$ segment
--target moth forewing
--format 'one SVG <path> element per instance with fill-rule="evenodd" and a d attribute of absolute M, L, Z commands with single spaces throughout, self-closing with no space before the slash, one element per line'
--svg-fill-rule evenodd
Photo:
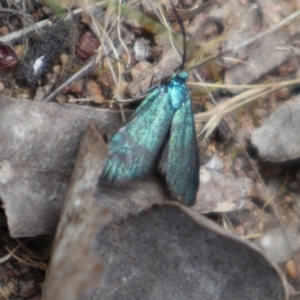
<path fill-rule="evenodd" d="M 162 148 L 168 133 L 175 109 L 172 106 L 167 93 L 163 93 L 157 88 L 144 100 L 134 113 L 129 120 L 113 137 L 109 143 L 110 151 L 103 171 L 102 178 L 111 181 L 125 182 L 148 174 L 155 163 Z"/>
<path fill-rule="evenodd" d="M 167 186 L 170 191 L 173 198 L 188 205 L 194 205 L 199 185 L 199 158 L 194 118 L 189 93 L 187 89 L 185 97 L 180 107 L 174 114 L 171 125 L 169 138 L 163 152 L 159 166 L 159 170 L 165 177 Z"/>

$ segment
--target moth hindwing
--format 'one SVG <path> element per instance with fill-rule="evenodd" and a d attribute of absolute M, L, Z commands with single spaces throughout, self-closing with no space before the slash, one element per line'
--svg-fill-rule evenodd
<path fill-rule="evenodd" d="M 159 166 L 161 174 L 165 175 L 168 188 L 174 198 L 188 205 L 194 204 L 199 184 L 199 163 L 197 142 L 194 121 L 189 92 L 185 82 L 188 76 L 187 72 L 182 72 L 181 74 L 173 76 L 169 82 L 156 89 L 149 95 L 146 98 L 123 127 L 114 135 L 109 143 L 110 151 L 104 167 L 102 178 L 109 181 L 125 182 L 148 174 L 153 166 L 158 160 L 158 156 L 162 153 Z"/>

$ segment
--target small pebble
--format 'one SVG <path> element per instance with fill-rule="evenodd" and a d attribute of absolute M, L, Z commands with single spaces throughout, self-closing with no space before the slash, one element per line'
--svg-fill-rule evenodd
<path fill-rule="evenodd" d="M 295 279 L 299 277 L 299 272 L 298 274 L 297 266 L 294 260 L 291 260 L 287 262 L 285 268 L 286 268 L 286 272 L 287 274 L 291 279 Z"/>
<path fill-rule="evenodd" d="M 61 94 L 57 96 L 56 96 L 55 100 L 59 103 L 62 104 L 67 102 L 67 96 L 62 94 Z"/>
<path fill-rule="evenodd" d="M 246 177 L 246 172 L 243 170 L 239 170 L 241 171 L 237 171 L 237 177 Z"/>
<path fill-rule="evenodd" d="M 215 107 L 214 106 L 211 102 L 212 101 L 206 101 L 204 105 L 204 107 L 206 110 L 210 110 Z"/>
<path fill-rule="evenodd" d="M 238 159 L 235 160 L 234 165 L 234 169 L 237 173 L 238 172 L 242 170 L 243 161 L 242 160 L 238 158 Z"/>
<path fill-rule="evenodd" d="M 77 95 L 81 94 L 83 92 L 84 88 L 85 79 L 81 78 L 81 79 L 76 80 L 72 82 L 69 86 L 69 91 Z"/>
<path fill-rule="evenodd" d="M 69 56 L 65 54 L 63 54 L 60 56 L 60 60 L 62 65 L 67 65 L 69 62 Z"/>
<path fill-rule="evenodd" d="M 8 35 L 10 32 L 7 26 L 4 26 L 0 28 L 0 33 L 3 35 Z"/>
<path fill-rule="evenodd" d="M 297 180 L 290 182 L 288 184 L 289 189 L 293 190 L 294 191 L 298 191 L 299 189 L 300 184 L 299 181 L 295 181 Z"/>
<path fill-rule="evenodd" d="M 196 132 L 199 133 L 202 131 L 203 127 L 202 123 L 200 122 L 195 122 L 195 124 Z"/>
<path fill-rule="evenodd" d="M 256 176 L 256 172 L 253 170 L 249 170 L 251 171 L 248 171 L 246 176 L 249 178 L 252 178 L 250 179 L 255 180 L 257 175 Z"/>
<path fill-rule="evenodd" d="M 80 20 L 82 24 L 87 25 L 87 27 L 90 23 L 91 19 L 89 15 L 89 13 L 85 12 L 84 11 L 81 15 L 81 20 Z"/>
<path fill-rule="evenodd" d="M 95 52 L 96 49 L 100 46 L 100 42 L 99 40 L 92 32 L 88 31 L 87 31 L 80 37 L 76 47 L 76 54 L 82 59 L 87 59 L 92 56 Z"/>
<path fill-rule="evenodd" d="M 284 198 L 284 202 L 289 204 L 292 203 L 293 203 L 294 199 L 293 197 L 289 196 L 285 196 Z"/>
<path fill-rule="evenodd" d="M 104 102 L 105 98 L 104 97 L 101 89 L 97 83 L 96 81 L 91 79 L 92 80 L 89 80 L 86 86 L 86 98 L 90 98 L 94 101 L 98 103 L 100 103 Z"/>
<path fill-rule="evenodd" d="M 18 94 L 17 97 L 25 99 L 29 99 L 31 94 L 31 93 L 30 89 L 26 88 L 21 88 L 23 89 L 20 89 Z"/>
<path fill-rule="evenodd" d="M 149 47 L 150 41 L 143 38 L 141 38 L 136 41 L 133 48 L 135 55 L 135 59 L 138 61 L 142 61 L 147 59 L 150 55 L 150 45 Z"/>
<path fill-rule="evenodd" d="M 258 232 L 260 233 L 264 232 L 265 224 L 265 222 L 264 221 L 260 221 L 257 228 Z"/>
<path fill-rule="evenodd" d="M 3 286 L 1 289 L 1 294 L 3 295 L 0 295 L 0 297 L 3 296 L 3 298 L 8 299 L 10 297 L 11 291 L 9 287 L 7 286 Z"/>
<path fill-rule="evenodd" d="M 45 95 L 45 91 L 43 86 L 42 88 L 41 86 L 36 89 L 35 97 L 34 95 L 33 101 L 42 101 Z"/>
<path fill-rule="evenodd" d="M 36 294 L 37 292 L 35 286 L 35 284 L 33 280 L 26 282 L 20 282 L 21 287 L 20 290 L 20 296 L 26 298 L 30 296 L 32 296 Z"/>
<path fill-rule="evenodd" d="M 151 67 L 151 64 L 145 61 L 141 61 L 132 68 L 131 72 L 133 79 L 138 78 L 140 76 L 141 72 L 141 71 L 146 70 L 150 67 Z"/>
<path fill-rule="evenodd" d="M 261 117 L 266 117 L 267 115 L 267 110 L 262 108 L 256 108 L 254 112 L 255 116 L 258 117 L 263 118 Z"/>
<path fill-rule="evenodd" d="M 53 72 L 57 75 L 59 75 L 61 70 L 61 66 L 60 65 L 57 65 L 53 66 Z"/>
<path fill-rule="evenodd" d="M 23 275 L 29 272 L 30 270 L 29 266 L 25 264 L 19 264 L 19 271 L 21 275 Z"/>
<path fill-rule="evenodd" d="M 206 167 L 212 170 L 219 170 L 223 168 L 223 163 L 218 156 L 218 155 L 215 154 L 206 164 Z"/>
<path fill-rule="evenodd" d="M 198 141 L 198 147 L 201 149 L 206 149 L 208 145 L 207 140 L 203 139 L 204 140 Z"/>
<path fill-rule="evenodd" d="M 298 250 L 298 235 L 296 230 L 292 228 L 287 228 L 284 233 L 281 228 L 277 228 L 260 238 L 259 243 L 266 253 L 270 259 L 278 263 L 285 262 L 292 258 L 292 251 Z M 286 233 L 290 241 L 287 241 L 285 233 Z"/>
<path fill-rule="evenodd" d="M 15 52 L 16 52 L 20 60 L 24 57 L 24 46 L 20 45 L 15 45 L 14 48 Z"/>
<path fill-rule="evenodd" d="M 245 234 L 245 229 L 243 225 L 238 225 L 240 226 L 236 226 L 235 229 L 236 234 L 238 234 L 240 236 L 244 236 Z"/>
<path fill-rule="evenodd" d="M 269 197 L 264 187 L 260 182 L 256 182 L 254 185 L 252 197 L 262 200 L 263 202 L 267 202 L 269 199 Z"/>
<path fill-rule="evenodd" d="M 204 153 L 205 156 L 210 157 L 216 153 L 216 149 L 214 144 L 210 144 L 207 148 Z"/>
<path fill-rule="evenodd" d="M 280 76 L 287 76 L 296 73 L 298 69 L 298 62 L 296 57 L 294 57 L 292 58 L 286 62 L 285 62 L 278 67 L 278 72 Z"/>
<path fill-rule="evenodd" d="M 284 88 L 283 88 L 275 92 L 275 97 L 280 100 L 287 98 L 290 94 L 290 92 L 288 88 L 286 87 Z"/>
<path fill-rule="evenodd" d="M 223 160 L 224 166 L 224 170 L 230 170 L 231 167 L 233 163 L 232 158 L 229 156 L 225 156 Z"/>

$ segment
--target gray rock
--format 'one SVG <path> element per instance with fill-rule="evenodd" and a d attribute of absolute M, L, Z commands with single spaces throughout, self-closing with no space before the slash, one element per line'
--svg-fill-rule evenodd
<path fill-rule="evenodd" d="M 300 157 L 300 137 L 299 133 L 300 123 L 300 97 L 297 97 L 295 100 L 287 102 L 277 108 L 275 112 L 265 119 L 262 126 L 254 130 L 252 134 L 251 141 L 257 148 L 260 156 L 270 161 L 277 162 L 282 162 L 294 159 Z"/>

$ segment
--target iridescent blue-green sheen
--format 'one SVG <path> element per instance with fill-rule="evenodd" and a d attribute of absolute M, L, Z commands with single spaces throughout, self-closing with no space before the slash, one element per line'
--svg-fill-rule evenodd
<path fill-rule="evenodd" d="M 194 204 L 199 184 L 199 159 L 195 127 L 189 92 L 185 82 L 188 76 L 185 71 L 178 75 L 174 75 L 168 83 L 154 90 L 141 104 L 134 113 L 126 124 L 115 134 L 109 143 L 110 151 L 104 167 L 102 179 L 110 181 L 126 182 L 142 176 L 148 174 L 153 167 L 159 160 L 159 155 L 161 155 L 159 166 L 159 170 L 165 177 L 167 186 L 171 193 L 172 197 L 186 204 L 190 205 Z"/>

